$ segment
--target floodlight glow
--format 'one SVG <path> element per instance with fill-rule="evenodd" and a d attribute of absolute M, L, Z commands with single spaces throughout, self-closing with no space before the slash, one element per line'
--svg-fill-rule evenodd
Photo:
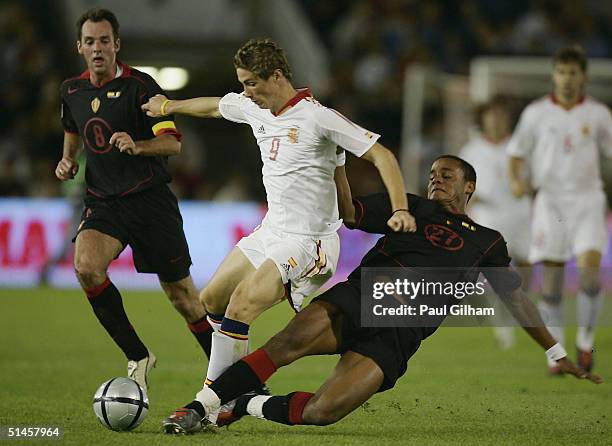
<path fill-rule="evenodd" d="M 178 67 L 166 67 L 160 69 L 158 75 L 158 82 L 161 88 L 168 91 L 177 90 L 181 89 L 188 83 L 189 79 L 189 75 L 188 71 L 182 68 Z"/>

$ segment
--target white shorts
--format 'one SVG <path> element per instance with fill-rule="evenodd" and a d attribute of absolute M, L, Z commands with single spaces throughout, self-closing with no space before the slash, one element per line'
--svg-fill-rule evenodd
<path fill-rule="evenodd" d="M 508 252 L 513 261 L 522 263 L 528 261 L 531 241 L 531 203 L 525 202 L 518 206 L 490 210 L 475 206 L 473 210 L 470 214 L 477 223 L 500 232 L 506 241 Z"/>
<path fill-rule="evenodd" d="M 290 303 L 298 312 L 305 298 L 318 290 L 335 273 L 339 256 L 340 244 L 337 232 L 329 236 L 314 237 L 283 233 L 262 225 L 248 236 L 241 239 L 236 245 L 256 268 L 260 267 L 266 259 L 270 259 L 276 264 L 284 284 L 290 283 Z"/>
<path fill-rule="evenodd" d="M 575 256 L 590 250 L 594 250 L 604 253 L 607 244 L 606 209 L 607 205 L 605 194 L 601 191 L 568 194 L 560 196 L 541 191 L 536 194 L 533 208 L 532 231 L 532 242 L 529 257 L 530 262 L 534 263 L 546 260 L 561 262 L 565 262 Z"/>

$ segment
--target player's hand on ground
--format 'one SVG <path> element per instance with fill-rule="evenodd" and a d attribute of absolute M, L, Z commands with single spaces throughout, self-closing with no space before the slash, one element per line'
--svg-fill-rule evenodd
<path fill-rule="evenodd" d="M 416 222 L 413 216 L 407 210 L 401 210 L 394 213 L 388 221 L 387 224 L 393 231 L 398 232 L 416 232 Z"/>
<path fill-rule="evenodd" d="M 522 180 L 511 180 L 510 182 L 510 186 L 512 194 L 517 198 L 521 198 L 522 196 L 527 195 L 530 191 L 529 185 L 524 181 Z"/>
<path fill-rule="evenodd" d="M 591 381 L 594 383 L 599 384 L 603 382 L 603 378 L 600 376 L 586 371 L 580 368 L 576 365 L 570 360 L 566 357 L 561 359 L 557 361 L 557 364 L 563 373 L 572 375 L 579 379 L 586 379 Z"/>
<path fill-rule="evenodd" d="M 73 177 L 78 173 L 79 166 L 78 162 L 72 159 L 68 158 L 62 158 L 59 162 L 54 173 L 59 180 L 64 181 L 75 178 Z"/>
<path fill-rule="evenodd" d="M 125 132 L 115 132 L 111 137 L 109 143 L 117 147 L 122 153 L 126 153 L 130 155 L 137 155 L 136 150 L 136 145 L 130 135 Z"/>
<path fill-rule="evenodd" d="M 143 111 L 145 111 L 147 116 L 152 117 L 158 117 L 162 116 L 161 109 L 163 103 L 168 99 L 165 95 L 157 94 L 149 99 L 147 103 L 143 104 L 141 107 Z"/>

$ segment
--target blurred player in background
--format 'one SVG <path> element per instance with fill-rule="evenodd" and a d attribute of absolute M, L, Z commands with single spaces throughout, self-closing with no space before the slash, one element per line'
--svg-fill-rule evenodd
<path fill-rule="evenodd" d="M 507 104 L 500 98 L 496 98 L 476 108 L 476 120 L 481 133 L 473 138 L 462 148 L 460 156 L 471 164 L 477 172 L 479 186 L 470 201 L 469 208 L 470 216 L 478 223 L 501 232 L 507 241 L 509 253 L 515 266 L 520 267 L 523 283 L 523 288 L 526 292 L 529 288 L 530 270 L 528 260 L 528 255 L 530 240 L 530 226 L 531 200 L 526 196 L 519 198 L 514 197 L 510 189 L 510 182 L 508 174 L 508 158 L 506 147 L 511 134 L 511 115 Z M 495 314 L 495 335 L 498 345 L 502 348 L 510 348 L 514 343 L 514 322 L 504 305 L 498 305 Z"/>
<path fill-rule="evenodd" d="M 468 266 L 484 274 L 530 336 L 564 372 L 599 383 L 601 378 L 579 369 L 569 360 L 562 346 L 557 343 L 545 327 L 534 304 L 525 296 L 520 287 L 521 279 L 511 267 L 504 239 L 499 232 L 474 223 L 465 214 L 465 207 L 476 186 L 476 173 L 470 164 L 454 156 L 442 155 L 431 166 L 427 200 L 412 194 L 408 196 L 411 212 L 416 218 L 418 230 L 412 233 L 392 232 L 386 223 L 393 210 L 385 193 L 352 199 L 348 181 L 338 187 L 346 224 L 350 227 L 384 235 L 362 260 L 360 266 L 350 274 L 347 281 L 339 283 L 316 298 L 279 333 L 273 337 L 261 348 L 239 361 L 224 373 L 209 387 L 205 388 L 198 403 L 176 411 L 174 415 L 163 421 L 165 432 L 173 434 L 199 432 L 222 404 L 260 385 L 281 367 L 308 355 L 341 354 L 340 358 L 331 375 L 315 393 L 299 391 L 282 396 L 240 396 L 231 414 L 219 414 L 219 424 L 228 424 L 246 415 L 290 425 L 328 425 L 336 422 L 355 410 L 376 393 L 391 389 L 407 370 L 409 361 L 425 339 L 432 335 L 445 318 L 425 320 L 427 326 L 387 327 L 361 327 L 361 268 L 385 268 L 409 265 L 415 268 L 435 266 L 444 268 Z M 447 306 L 457 301 L 453 295 L 443 298 Z M 458 249 L 448 249 L 448 241 L 454 241 Z M 432 233 L 427 227 L 446 228 Z"/>
<path fill-rule="evenodd" d="M 228 367 L 247 354 L 249 327 L 259 314 L 286 298 L 296 311 L 300 309 L 303 299 L 318 289 L 334 274 L 339 254 L 338 231 L 340 224 L 334 175 L 344 174 L 344 149 L 373 163 L 377 168 L 389 193 L 390 207 L 394 210 L 387 223 L 395 231 L 414 230 L 414 220 L 408 211 L 403 179 L 395 156 L 377 141 L 379 136 L 353 123 L 337 112 L 318 103 L 307 89 L 295 89 L 291 83 L 292 73 L 283 50 L 271 39 L 253 39 L 237 50 L 234 60 L 237 76 L 244 90 L 241 94 L 229 93 L 222 97 L 206 97 L 183 100 L 169 100 L 163 96 L 156 96 L 142 107 L 149 116 L 159 117 L 174 114 L 219 118 L 250 125 L 259 146 L 263 165 L 263 180 L 267 197 L 268 211 L 260 227 L 239 242 L 221 264 L 200 296 L 218 329 L 213 335 L 212 354 L 207 374 L 206 385 L 210 384 Z"/>
<path fill-rule="evenodd" d="M 612 156 L 612 116 L 606 106 L 585 95 L 587 61 L 584 51 L 578 47 L 567 47 L 558 51 L 553 60 L 553 94 L 532 102 L 523 112 L 508 147 L 512 191 L 516 197 L 523 197 L 532 189 L 536 191 L 533 209 L 532 238 L 529 259 L 532 263 L 544 262 L 543 300 L 539 303 L 541 313 L 555 339 L 564 344 L 564 325 L 562 303 L 564 264 L 575 256 L 579 270 L 580 286 L 576 301 L 578 326 L 576 338 L 577 364 L 589 371 L 593 366 L 594 331 L 603 298 L 599 274 L 602 253 L 607 244 L 606 211 L 606 199 L 603 189 L 600 168 L 600 152 L 607 156 Z M 525 171 L 528 164 L 531 172 L 531 186 L 525 179 Z M 550 374 L 558 373 L 557 365 L 549 362 Z"/>
<path fill-rule="evenodd" d="M 77 22 L 77 49 L 86 62 L 87 70 L 79 76 L 65 81 L 61 86 L 62 122 L 65 130 L 63 156 L 54 173 L 62 181 L 74 178 L 79 168 L 76 156 L 83 139 L 86 153 L 85 179 L 87 190 L 84 209 L 76 237 L 74 270 L 97 318 L 128 359 L 128 374 L 146 389 L 148 372 L 155 365 L 156 359 L 139 338 L 126 315 L 120 293 L 107 276 L 107 267 L 128 245 L 132 247 L 136 269 L 140 272 L 156 273 L 165 292 L 174 306 L 185 319 L 203 349 L 209 353 L 212 330 L 205 318 L 205 311 L 199 300 L 189 272 L 191 261 L 177 201 L 167 185 L 171 179 L 166 169 L 167 157 L 181 152 L 180 136 L 171 117 L 152 119 L 143 115 L 139 107 L 150 97 L 163 92 L 152 78 L 118 61 L 116 57 L 120 47 L 119 25 L 113 13 L 103 9 L 92 9 L 83 14 Z"/>

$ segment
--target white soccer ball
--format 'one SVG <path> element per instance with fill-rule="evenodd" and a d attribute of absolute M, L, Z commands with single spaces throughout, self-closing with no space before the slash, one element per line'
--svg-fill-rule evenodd
<path fill-rule="evenodd" d="M 99 421 L 107 428 L 117 431 L 127 431 L 135 428 L 142 423 L 148 412 L 149 404 L 147 393 L 134 380 L 124 377 L 118 377 L 109 380 L 103 383 L 94 394 L 93 407 L 95 413 Z"/>

